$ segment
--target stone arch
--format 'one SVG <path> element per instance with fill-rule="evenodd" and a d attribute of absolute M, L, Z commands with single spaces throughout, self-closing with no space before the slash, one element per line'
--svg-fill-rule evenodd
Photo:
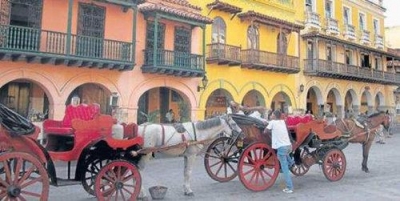
<path fill-rule="evenodd" d="M 376 110 L 379 111 L 383 111 L 383 110 L 385 106 L 385 98 L 383 94 L 381 93 L 383 92 L 378 92 L 375 96 L 375 103 L 374 105 Z"/>
<path fill-rule="evenodd" d="M 342 117 L 343 113 L 343 100 L 341 96 L 340 91 L 336 88 L 332 88 L 325 94 L 327 95 L 326 98 L 327 101 L 325 102 L 329 103 L 330 100 L 334 100 L 334 103 L 333 101 L 331 106 L 330 104 L 331 109 L 329 110 L 331 111 L 339 117 Z M 333 97 L 329 97 L 332 96 L 333 94 Z"/>
<path fill-rule="evenodd" d="M 268 107 L 269 106 L 272 104 L 272 101 L 275 95 L 279 93 L 284 93 L 287 97 L 288 101 L 290 101 L 291 110 L 292 109 L 297 109 L 297 104 L 295 100 L 295 96 L 293 91 L 287 86 L 283 84 L 279 84 L 272 87 L 269 93 L 271 96 L 270 101 L 266 103 Z"/>
<path fill-rule="evenodd" d="M 208 98 L 216 89 L 220 89 L 220 88 L 224 89 L 230 93 L 235 101 L 241 100 L 239 96 L 239 91 L 235 86 L 234 84 L 226 80 L 222 79 L 217 79 L 219 80 L 214 80 L 208 83 L 207 88 L 202 92 L 200 96 L 200 100 L 198 104 L 197 104 L 199 108 L 204 108 L 206 107 L 206 103 Z"/>
<path fill-rule="evenodd" d="M 240 96 L 240 100 L 243 100 L 247 94 L 251 91 L 255 90 L 263 97 L 258 97 L 264 99 L 264 103 L 266 104 L 266 102 L 265 102 L 269 96 L 269 94 L 266 88 L 261 84 L 257 82 L 248 82 L 241 88 L 239 92 Z"/>

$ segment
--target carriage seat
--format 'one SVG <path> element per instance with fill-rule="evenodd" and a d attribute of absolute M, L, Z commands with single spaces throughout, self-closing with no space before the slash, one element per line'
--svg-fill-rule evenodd
<path fill-rule="evenodd" d="M 132 139 L 138 136 L 138 125 L 135 123 L 131 123 L 127 124 L 125 123 L 121 123 L 122 127 L 123 125 L 124 131 L 124 139 Z"/>
<path fill-rule="evenodd" d="M 307 123 L 313 120 L 312 116 L 311 115 L 297 116 L 299 115 L 292 116 L 294 115 L 288 115 L 285 119 L 286 124 L 289 130 L 295 130 L 297 125 L 300 123 Z"/>
<path fill-rule="evenodd" d="M 43 123 L 43 131 L 45 138 L 47 134 L 60 135 L 71 135 L 74 133 L 74 129 L 72 127 L 72 120 L 76 119 L 85 120 L 91 120 L 93 119 L 100 114 L 100 106 L 97 104 L 91 104 L 89 105 L 85 104 L 81 104 L 77 106 L 69 105 L 67 106 L 65 111 L 65 115 L 63 119 L 59 121 L 57 120 L 45 120 Z"/>

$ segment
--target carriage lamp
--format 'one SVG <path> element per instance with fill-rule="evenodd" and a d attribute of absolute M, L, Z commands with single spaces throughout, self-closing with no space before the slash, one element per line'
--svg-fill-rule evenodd
<path fill-rule="evenodd" d="M 299 87 L 299 89 L 301 93 L 304 92 L 304 85 L 302 83 Z"/>
<path fill-rule="evenodd" d="M 197 86 L 197 91 L 200 92 L 202 88 L 204 90 L 206 87 L 208 83 L 208 79 L 205 74 L 204 76 L 201 81 L 202 81 L 202 86 Z"/>

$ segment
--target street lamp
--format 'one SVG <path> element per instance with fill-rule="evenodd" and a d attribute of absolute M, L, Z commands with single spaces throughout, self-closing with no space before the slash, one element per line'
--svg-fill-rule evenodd
<path fill-rule="evenodd" d="M 202 86 L 197 86 L 197 91 L 200 92 L 202 88 L 204 90 L 206 87 L 208 83 L 208 79 L 205 74 L 204 76 L 201 81 L 202 81 Z"/>

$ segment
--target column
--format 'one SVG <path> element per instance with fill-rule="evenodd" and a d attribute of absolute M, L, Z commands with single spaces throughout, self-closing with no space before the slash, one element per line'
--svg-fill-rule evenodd
<path fill-rule="evenodd" d="M 374 107 L 372 106 L 368 106 L 368 115 L 371 114 L 372 114 L 376 111 L 374 111 Z"/>
<path fill-rule="evenodd" d="M 359 115 L 360 111 L 360 106 L 359 105 L 355 105 L 351 108 L 353 109 L 353 113 L 354 117 L 357 117 Z"/>
<path fill-rule="evenodd" d="M 344 107 L 342 105 L 338 105 L 336 106 L 337 110 L 337 118 L 344 118 Z"/>

